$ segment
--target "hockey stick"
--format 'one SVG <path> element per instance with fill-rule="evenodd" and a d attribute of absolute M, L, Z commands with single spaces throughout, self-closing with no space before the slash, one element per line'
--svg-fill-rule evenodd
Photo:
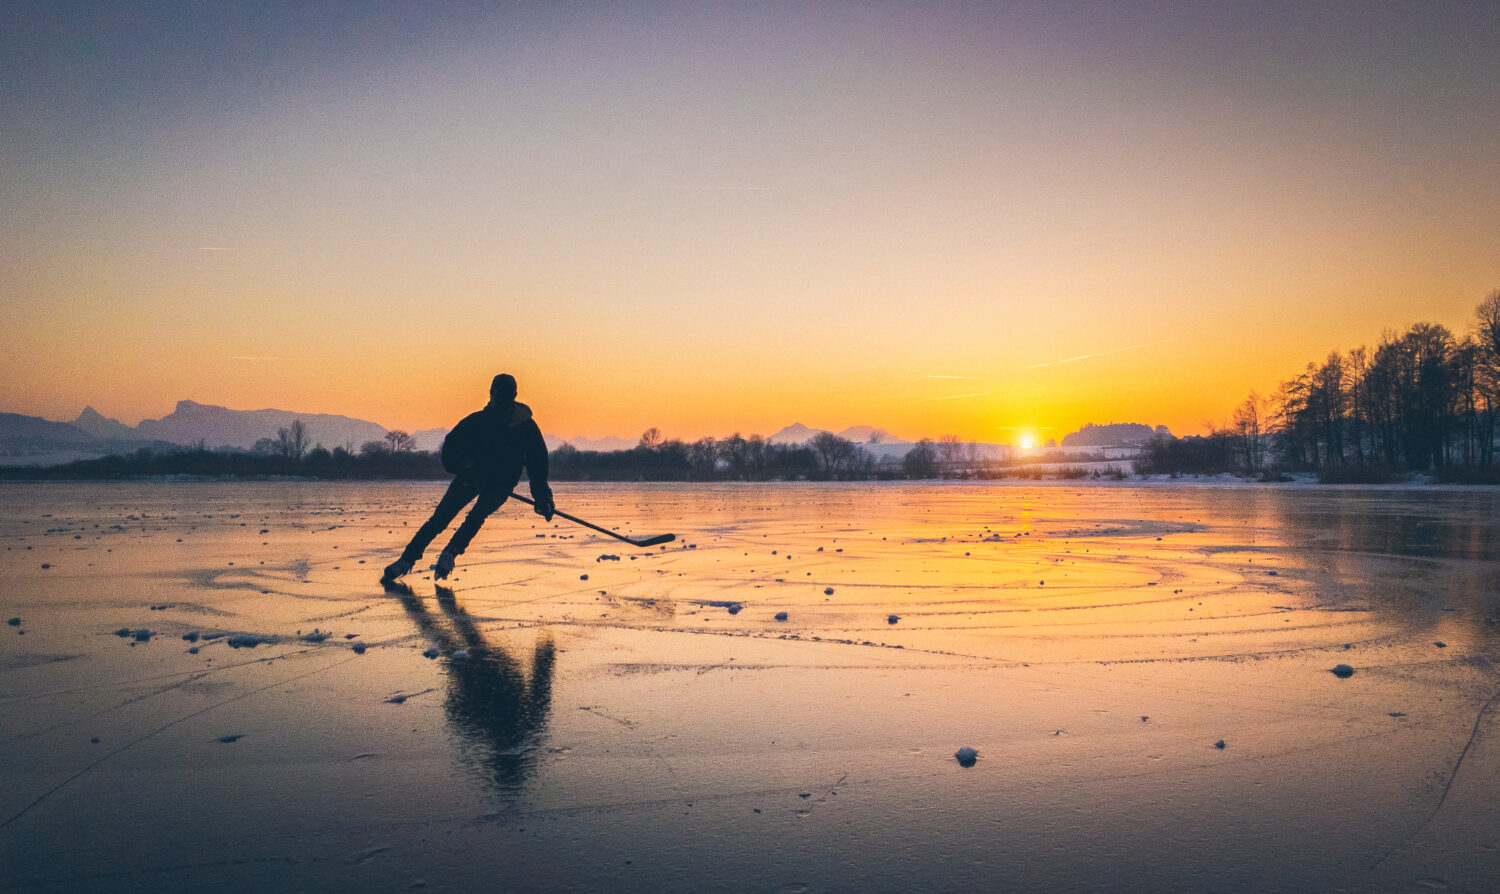
<path fill-rule="evenodd" d="M 628 537 L 571 515 L 554 509 L 554 514 L 575 523 L 623 541 L 637 547 L 650 547 L 669 542 L 675 540 L 675 534 L 669 533 L 638 539 Z M 535 506 L 535 501 L 512 492 L 511 497 L 529 505 Z"/>

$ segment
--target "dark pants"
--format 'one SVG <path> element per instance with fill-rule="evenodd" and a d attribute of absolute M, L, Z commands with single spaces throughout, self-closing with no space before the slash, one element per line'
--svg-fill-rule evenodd
<path fill-rule="evenodd" d="M 451 522 L 470 500 L 476 501 L 463 522 L 453 535 L 446 549 L 455 555 L 462 554 L 489 515 L 501 506 L 509 496 L 509 488 L 483 487 L 478 483 L 461 477 L 453 480 L 431 516 L 419 529 L 403 552 L 401 558 L 413 563 L 419 560 L 427 547 Z"/>

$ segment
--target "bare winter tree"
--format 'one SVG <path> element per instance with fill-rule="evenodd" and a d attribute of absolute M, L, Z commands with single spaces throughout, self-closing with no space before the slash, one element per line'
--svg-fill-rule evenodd
<path fill-rule="evenodd" d="M 415 440 L 409 433 L 399 430 L 391 430 L 386 433 L 384 440 L 389 446 L 389 450 L 394 453 L 409 452 L 415 449 Z"/>
<path fill-rule="evenodd" d="M 923 438 L 907 452 L 902 463 L 903 471 L 909 479 L 926 479 L 935 477 L 937 453 L 930 439 Z"/>
<path fill-rule="evenodd" d="M 753 474 L 759 474 L 764 470 L 767 464 L 767 444 L 761 435 L 753 433 L 746 439 L 744 450 L 744 466 L 747 471 Z"/>
<path fill-rule="evenodd" d="M 741 477 L 746 473 L 747 457 L 747 441 L 736 431 L 728 438 L 718 443 L 718 449 L 719 457 L 725 461 L 731 473 L 736 477 Z"/>
<path fill-rule="evenodd" d="M 818 457 L 823 469 L 831 478 L 838 477 L 839 473 L 852 463 L 856 457 L 855 444 L 830 432 L 819 432 L 808 444 Z"/>
<path fill-rule="evenodd" d="M 705 437 L 691 444 L 688 449 L 688 459 L 696 474 L 703 477 L 711 477 L 715 470 L 717 462 L 721 454 L 719 442 L 710 437 Z"/>
<path fill-rule="evenodd" d="M 1483 299 L 1475 310 L 1475 333 L 1483 351 L 1487 354 L 1490 362 L 1500 364 L 1500 290 L 1496 290 Z"/>
<path fill-rule="evenodd" d="M 304 423 L 300 419 L 293 421 L 289 427 L 279 428 L 274 443 L 275 452 L 284 457 L 293 461 L 300 461 L 307 452 L 309 445 L 309 440 Z"/>
<path fill-rule="evenodd" d="M 963 449 L 961 440 L 957 434 L 947 434 L 940 436 L 937 448 L 944 475 L 953 475 L 957 473 L 957 468 L 962 458 Z"/>
<path fill-rule="evenodd" d="M 659 448 L 664 442 L 664 437 L 661 432 L 657 427 L 651 427 L 641 434 L 638 446 L 645 449 L 652 450 Z"/>
<path fill-rule="evenodd" d="M 1256 392 L 1252 390 L 1245 400 L 1234 412 L 1232 430 L 1238 441 L 1247 470 L 1254 472 L 1261 468 L 1264 459 L 1263 440 L 1268 410 L 1266 401 Z"/>
<path fill-rule="evenodd" d="M 1475 362 L 1476 397 L 1479 410 L 1478 441 L 1480 461 L 1487 464 L 1494 462 L 1496 432 L 1500 422 L 1500 290 L 1495 290 L 1476 307 L 1474 339 L 1476 343 Z"/>

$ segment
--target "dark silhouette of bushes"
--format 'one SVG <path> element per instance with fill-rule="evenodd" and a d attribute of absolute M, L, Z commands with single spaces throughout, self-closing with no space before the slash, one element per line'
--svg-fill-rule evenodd
<path fill-rule="evenodd" d="M 52 467 L 0 467 L 0 480 L 100 480 L 154 478 L 266 479 L 301 478 L 332 480 L 445 480 L 451 477 L 441 466 L 439 453 L 390 448 L 385 442 L 371 441 L 356 453 L 339 446 L 331 451 L 318 445 L 299 457 L 295 450 L 274 449 L 258 451 L 191 449 L 169 450 L 141 449 L 133 453 L 78 461 Z M 691 445 L 675 440 L 659 440 L 656 444 L 617 451 L 579 451 L 566 444 L 550 453 L 550 478 L 559 481 L 827 480 L 830 476 L 829 466 L 809 446 L 771 445 L 757 439 L 741 440 L 746 449 L 727 457 L 703 441 Z M 871 477 L 869 464 L 845 464 L 840 478 Z"/>
<path fill-rule="evenodd" d="M 705 438 L 690 445 L 677 440 L 662 440 L 658 437 L 645 439 L 637 447 L 619 451 L 580 451 L 566 444 L 549 454 L 550 478 L 560 481 L 589 481 L 815 480 L 829 477 L 812 448 L 804 446 L 767 444 L 757 438 L 720 441 Z"/>
<path fill-rule="evenodd" d="M 225 450 L 185 449 L 178 451 L 142 449 L 128 455 L 114 455 L 49 467 L 0 467 L 0 477 L 15 480 L 98 480 L 178 477 L 259 479 L 276 478 L 363 479 L 445 479 L 449 477 L 435 454 L 420 452 L 381 453 L 354 455 L 340 447 L 330 451 L 318 446 L 298 459 L 288 454 Z"/>
<path fill-rule="evenodd" d="M 1136 464 L 1137 471 L 1146 474 L 1218 474 L 1235 468 L 1235 447 L 1233 437 L 1227 432 L 1216 432 L 1207 436 L 1190 436 L 1174 439 L 1161 438 L 1150 442 Z"/>

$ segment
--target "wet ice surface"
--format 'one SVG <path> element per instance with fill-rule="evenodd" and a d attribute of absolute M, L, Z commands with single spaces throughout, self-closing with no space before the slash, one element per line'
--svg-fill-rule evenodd
<path fill-rule="evenodd" d="M 559 507 L 636 536 L 675 531 L 679 542 L 644 552 L 508 505 L 486 526 L 445 587 L 420 570 L 388 592 L 374 581 L 442 493 L 440 484 L 19 484 L 0 487 L 1 616 L 0 691 L 0 882 L 16 890 L 278 889 L 919 891 L 924 890 L 1488 890 L 1500 873 L 1500 672 L 1500 501 L 1489 491 L 1231 487 L 779 486 L 558 485 Z"/>

